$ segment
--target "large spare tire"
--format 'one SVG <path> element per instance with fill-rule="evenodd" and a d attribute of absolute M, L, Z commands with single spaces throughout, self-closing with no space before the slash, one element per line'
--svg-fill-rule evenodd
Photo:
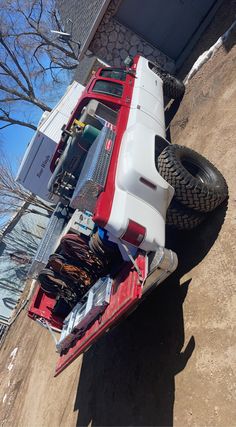
<path fill-rule="evenodd" d="M 203 213 L 195 211 L 184 206 L 175 201 L 172 201 L 167 211 L 166 220 L 166 224 L 170 226 L 174 227 L 180 230 L 190 230 L 194 228 L 200 224 L 206 219 L 207 215 Z"/>
<path fill-rule="evenodd" d="M 216 167 L 205 158 L 193 150 L 183 146 L 175 145 L 170 145 L 164 149 L 158 158 L 158 169 L 160 174 L 168 183 L 174 187 L 175 191 L 175 199 L 182 204 L 194 210 L 201 212 L 209 212 L 213 210 L 225 200 L 228 194 L 227 184 L 223 176 L 216 168 Z"/>

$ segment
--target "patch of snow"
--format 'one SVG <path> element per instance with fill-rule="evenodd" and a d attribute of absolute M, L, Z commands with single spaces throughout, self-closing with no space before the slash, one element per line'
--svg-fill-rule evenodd
<path fill-rule="evenodd" d="M 7 368 L 9 372 L 12 370 L 13 366 L 14 366 L 12 362 L 11 361 Z"/>
<path fill-rule="evenodd" d="M 11 352 L 10 357 L 13 358 L 14 361 L 14 357 L 15 358 L 18 351 L 18 347 L 17 347 Z"/>
<path fill-rule="evenodd" d="M 218 39 L 214 45 L 210 47 L 210 49 L 204 52 L 199 57 L 184 80 L 184 82 L 186 85 L 189 81 L 200 69 L 218 50 L 228 38 L 233 29 L 236 27 L 236 19 L 233 23 L 225 33 Z"/>
<path fill-rule="evenodd" d="M 7 394 L 5 394 L 2 400 L 3 404 L 4 404 L 7 397 Z"/>
<path fill-rule="evenodd" d="M 16 347 L 11 353 L 10 355 L 11 361 L 7 368 L 9 372 L 11 371 L 14 365 L 13 362 L 15 358 L 18 351 L 18 347 Z"/>

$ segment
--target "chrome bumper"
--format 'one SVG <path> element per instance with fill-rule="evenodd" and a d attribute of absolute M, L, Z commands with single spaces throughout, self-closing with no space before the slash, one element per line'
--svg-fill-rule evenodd
<path fill-rule="evenodd" d="M 143 284 L 143 294 L 147 293 L 147 292 L 156 287 L 166 279 L 169 275 L 175 271 L 178 265 L 178 259 L 176 253 L 171 250 L 164 248 L 160 247 L 156 252 L 149 253 L 147 256 L 147 272 L 148 270 L 147 276 Z"/>

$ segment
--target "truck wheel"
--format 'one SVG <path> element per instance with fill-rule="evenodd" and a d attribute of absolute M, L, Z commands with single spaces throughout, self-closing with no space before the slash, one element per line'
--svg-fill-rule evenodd
<path fill-rule="evenodd" d="M 63 184 L 62 183 L 58 192 L 58 195 L 61 197 L 63 197 L 67 199 L 70 199 L 73 193 L 74 190 L 75 189 L 69 186 L 66 186 Z"/>
<path fill-rule="evenodd" d="M 185 86 L 183 82 L 177 78 L 167 72 L 158 66 L 156 66 L 152 69 L 163 81 L 163 91 L 164 95 L 171 99 L 182 99 L 184 95 L 185 91 Z"/>
<path fill-rule="evenodd" d="M 190 230 L 194 228 L 204 221 L 206 218 L 206 214 L 198 212 L 197 212 L 182 205 L 174 201 L 172 201 L 170 206 L 167 211 L 166 222 L 167 225 L 172 226 L 180 230 Z"/>
<path fill-rule="evenodd" d="M 64 187 L 72 188 L 74 189 L 76 185 L 77 180 L 76 179 L 74 175 L 67 171 L 65 171 L 63 175 L 62 181 L 62 185 L 66 186 Z"/>
<path fill-rule="evenodd" d="M 165 74 L 167 75 L 163 77 L 163 87 L 164 95 L 172 99 L 182 99 L 184 95 L 185 91 L 185 86 L 183 82 L 175 77 L 169 74 Z"/>
<path fill-rule="evenodd" d="M 209 212 L 213 210 L 225 200 L 228 194 L 227 184 L 221 173 L 205 158 L 189 148 L 177 145 L 170 145 L 165 148 L 158 158 L 158 169 L 160 174 L 168 183 L 174 187 L 175 191 L 175 199 L 182 204 L 190 208 L 200 212 Z"/>

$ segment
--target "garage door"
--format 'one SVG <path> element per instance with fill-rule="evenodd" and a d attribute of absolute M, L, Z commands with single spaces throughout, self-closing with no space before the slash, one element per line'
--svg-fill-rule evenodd
<path fill-rule="evenodd" d="M 159 49 L 168 56 L 176 60 L 181 54 L 187 45 L 193 35 L 212 8 L 215 4 L 217 0 L 144 0 L 123 0 L 116 14 L 116 19 L 122 24 L 134 31 Z"/>

